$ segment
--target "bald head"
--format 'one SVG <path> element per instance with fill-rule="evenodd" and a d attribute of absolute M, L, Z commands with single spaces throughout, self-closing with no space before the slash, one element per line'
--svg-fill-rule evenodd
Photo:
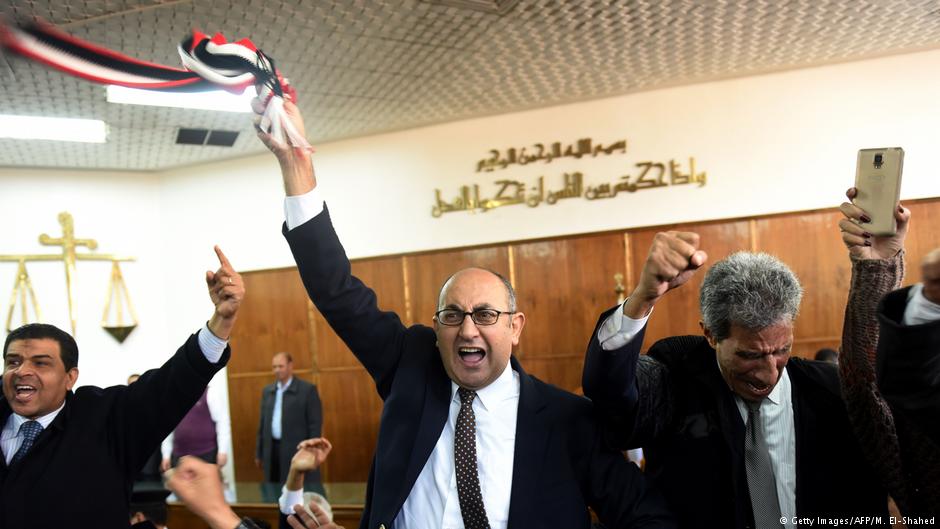
<path fill-rule="evenodd" d="M 487 280 L 487 276 L 491 276 L 502 284 L 506 292 L 508 312 L 514 312 L 516 309 L 516 299 L 515 292 L 509 280 L 499 273 L 489 269 L 478 267 L 471 267 L 460 270 L 449 277 L 442 286 L 439 293 L 438 310 L 444 309 L 446 295 L 449 289 L 458 281 L 472 281 Z"/>
<path fill-rule="evenodd" d="M 433 319 L 439 353 L 449 378 L 462 388 L 477 390 L 487 386 L 507 370 L 513 347 L 517 345 L 525 320 L 524 314 L 516 311 L 514 293 L 509 281 L 496 272 L 480 268 L 467 268 L 456 273 L 445 281 L 439 296 L 439 310 L 455 311 L 461 316 L 459 324 L 455 322 L 453 317 L 446 318 L 447 323 L 443 323 L 437 313 Z M 479 323 L 472 317 L 474 313 L 486 314 L 490 316 Z"/>
<path fill-rule="evenodd" d="M 928 253 L 923 260 L 921 265 L 923 288 L 924 296 L 930 301 L 934 303 L 940 304 L 940 247 Z"/>

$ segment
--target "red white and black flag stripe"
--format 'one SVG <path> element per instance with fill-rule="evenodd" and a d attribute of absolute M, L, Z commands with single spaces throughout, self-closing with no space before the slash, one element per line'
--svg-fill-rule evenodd
<path fill-rule="evenodd" d="M 190 92 L 222 89 L 241 94 L 248 86 L 258 86 L 259 98 L 268 105 L 259 126 L 284 144 L 285 135 L 293 146 L 313 150 L 287 118 L 283 108 L 283 97 L 296 100 L 296 94 L 274 66 L 274 62 L 248 39 L 229 43 L 221 33 L 210 38 L 197 30 L 177 46 L 184 69 L 175 68 L 136 59 L 73 37 L 45 23 L 34 23 L 23 26 L 4 25 L 0 21 L 0 45 L 17 54 L 42 63 L 64 72 L 93 82 L 141 89 L 176 92 Z"/>

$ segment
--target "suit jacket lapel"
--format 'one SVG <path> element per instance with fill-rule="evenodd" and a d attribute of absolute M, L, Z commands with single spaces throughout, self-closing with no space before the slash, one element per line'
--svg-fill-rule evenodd
<path fill-rule="evenodd" d="M 515 438 L 513 470 L 508 528 L 520 528 L 525 526 L 528 520 L 527 513 L 533 512 L 536 497 L 533 491 L 538 489 L 534 486 L 541 481 L 541 473 L 551 433 L 551 426 L 540 413 L 546 406 L 546 401 L 532 378 L 524 372 L 515 357 L 511 357 L 511 367 L 520 374 L 520 391 Z"/>
<path fill-rule="evenodd" d="M 440 363 L 433 363 L 428 369 L 440 371 L 427 377 L 427 388 L 414 442 L 405 472 L 404 479 L 393 507 L 399 510 L 412 489 L 417 478 L 424 467 L 440 437 L 445 424 L 448 419 L 451 396 L 451 382 Z"/>
<path fill-rule="evenodd" d="M 7 422 L 12 414 L 12 409 L 7 401 L 1 398 L 0 399 L 0 431 L 5 427 Z M 6 454 L 0 450 L 0 476 L 5 475 L 8 468 L 6 461 Z"/>
<path fill-rule="evenodd" d="M 721 434 L 729 451 L 731 467 L 731 477 L 734 490 L 740 492 L 746 490 L 746 482 L 739 478 L 744 476 L 744 447 L 745 425 L 735 402 L 734 395 L 723 378 L 717 364 L 716 352 L 704 341 L 708 354 L 701 355 L 707 363 L 703 370 L 699 370 L 701 380 L 710 389 L 709 393 L 716 399 L 716 406 Z"/>
<path fill-rule="evenodd" d="M 804 448 L 811 445 L 812 441 L 806 443 L 806 438 L 812 435 L 813 430 L 812 423 L 815 419 L 814 414 L 810 413 L 811 407 L 804 405 L 803 394 L 800 390 L 802 380 L 802 373 L 798 366 L 794 369 L 794 363 L 789 361 L 787 371 L 790 379 L 791 393 L 791 400 L 793 407 L 794 441 L 794 463 L 796 470 L 795 488 L 794 493 L 796 514 L 800 515 L 804 512 L 801 491 L 805 483 L 802 479 L 804 475 L 811 475 L 813 472 L 800 472 L 806 454 Z M 804 425 L 802 419 L 810 421 Z"/>

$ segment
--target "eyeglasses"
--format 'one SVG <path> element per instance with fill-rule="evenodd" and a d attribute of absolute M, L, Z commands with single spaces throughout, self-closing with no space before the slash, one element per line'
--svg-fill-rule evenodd
<path fill-rule="evenodd" d="M 435 313 L 438 322 L 447 326 L 461 326 L 465 318 L 468 314 L 475 325 L 486 326 L 495 324 L 498 320 L 501 314 L 514 314 L 514 311 L 501 311 L 494 309 L 478 309 L 471 312 L 462 311 L 457 309 L 444 309 Z"/>

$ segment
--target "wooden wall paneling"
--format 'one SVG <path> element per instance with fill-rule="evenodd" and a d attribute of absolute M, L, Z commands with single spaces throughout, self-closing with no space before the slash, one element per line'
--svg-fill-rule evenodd
<path fill-rule="evenodd" d="M 475 248 L 459 250 L 452 250 L 407 256 L 408 266 L 407 266 L 409 294 L 414 322 L 432 327 L 432 318 L 437 309 L 439 291 L 444 281 L 456 271 L 470 267 L 479 267 L 493 270 L 509 278 L 510 274 L 508 248 L 504 245 L 497 245 L 487 248 Z"/>
<path fill-rule="evenodd" d="M 310 349 L 306 295 L 295 268 L 244 273 L 246 296 L 239 312 L 239 319 L 232 336 L 232 357 L 227 367 L 233 451 L 232 457 L 236 477 L 240 480 L 261 480 L 262 472 L 254 466 L 256 434 L 260 411 L 261 388 L 274 380 L 271 371 L 271 358 L 278 350 L 292 353 L 296 370 L 309 370 L 313 363 Z"/>
<path fill-rule="evenodd" d="M 492 268 L 515 280 L 521 309 L 528 315 L 519 354 L 527 371 L 571 391 L 579 386 L 584 347 L 600 311 L 615 303 L 613 273 L 625 273 L 628 294 L 636 283 L 657 228 L 614 234 L 582 235 L 537 242 L 527 242 L 354 261 L 352 271 L 377 292 L 380 308 L 397 312 L 405 323 L 431 323 L 441 282 L 456 270 L 472 265 Z M 234 354 L 228 370 L 235 468 L 239 480 L 261 479 L 253 463 L 261 387 L 271 382 L 270 359 L 275 350 L 291 350 L 301 377 L 317 380 L 324 406 L 324 432 L 336 446 L 323 471 L 330 481 L 365 481 L 376 439 L 381 406 L 371 379 L 314 308 L 310 308 L 295 268 L 245 273 L 247 295 L 233 339 Z M 838 345 L 850 267 L 837 230 L 838 210 L 828 210 L 727 221 L 686 224 L 675 228 L 699 232 L 710 264 L 737 250 L 755 249 L 777 254 L 795 270 L 807 290 L 797 327 L 794 354 L 809 357 L 820 347 Z M 680 289 L 669 294 L 658 306 L 647 331 L 646 347 L 655 339 L 678 334 L 699 334 L 698 293 L 704 270 Z M 915 217 L 908 238 L 908 283 L 919 280 L 919 261 L 928 250 L 940 246 L 940 199 L 908 201 Z"/>
<path fill-rule="evenodd" d="M 321 314 L 314 308 L 311 312 L 319 370 L 318 385 L 324 412 L 324 435 L 332 442 L 334 449 L 323 468 L 323 479 L 329 481 L 365 481 L 376 442 L 381 403 L 372 380 L 352 353 L 329 326 Z M 352 262 L 352 273 L 375 291 L 379 309 L 396 312 L 401 318 L 405 311 L 405 298 L 401 257 L 383 257 Z"/>
<path fill-rule="evenodd" d="M 526 316 L 526 322 L 516 354 L 527 371 L 545 381 L 571 391 L 579 388 L 585 351 L 600 313 L 614 305 L 617 299 L 613 274 L 626 272 L 623 233 L 608 233 L 513 245 L 513 250 L 518 307 Z"/>
<path fill-rule="evenodd" d="M 630 239 L 632 244 L 633 274 L 638 282 L 655 235 L 662 231 L 689 231 L 697 233 L 700 237 L 700 248 L 708 254 L 708 259 L 704 268 L 695 274 L 687 283 L 665 295 L 658 303 L 648 323 L 643 346 L 644 350 L 660 339 L 672 336 L 685 335 L 700 335 L 699 291 L 706 271 L 714 263 L 737 251 L 748 251 L 751 246 L 751 231 L 747 220 L 686 224 L 632 231 Z M 636 283 L 625 285 L 628 296 L 635 287 Z"/>
<path fill-rule="evenodd" d="M 260 417 L 260 411 L 261 393 L 264 386 L 273 382 L 273 375 L 267 373 L 263 374 L 234 374 L 230 372 L 228 379 L 229 401 L 232 436 L 234 472 L 237 481 L 263 481 L 263 472 L 254 465 L 257 433 Z"/>
<path fill-rule="evenodd" d="M 921 281 L 921 260 L 932 250 L 940 247 L 940 200 L 913 202 L 905 205 L 911 210 L 912 216 L 910 227 L 905 243 L 906 251 L 906 276 L 904 284 L 909 285 Z"/>
<path fill-rule="evenodd" d="M 296 269 L 292 268 L 243 273 L 246 290 L 246 296 L 239 311 L 238 322 L 233 332 L 232 340 L 233 354 L 228 366 L 229 373 L 271 372 L 271 359 L 274 353 L 287 350 L 294 358 L 295 369 L 311 368 L 312 362 L 309 352 L 310 338 L 308 334 L 307 311 L 307 297 Z"/>
<path fill-rule="evenodd" d="M 807 339 L 795 339 L 792 347 L 791 356 L 797 356 L 810 359 L 814 358 L 817 351 L 823 348 L 830 348 L 838 351 L 841 345 L 841 336 L 836 337 L 832 337 L 815 339 L 811 338 Z"/>
<path fill-rule="evenodd" d="M 827 211 L 790 214 L 759 219 L 756 223 L 758 249 L 778 257 L 794 271 L 804 288 L 804 294 L 799 316 L 794 329 L 794 339 L 801 342 L 808 340 L 821 341 L 838 340 L 841 334 L 846 299 L 850 282 L 851 266 L 847 251 L 841 240 L 838 224 L 842 214 L 828 209 Z M 795 351 L 801 353 L 813 355 L 804 351 Z"/>
<path fill-rule="evenodd" d="M 581 385 L 584 357 L 583 353 L 579 355 L 567 355 L 555 357 L 528 357 L 521 361 L 524 369 L 527 373 L 570 392 L 583 395 Z"/>
<path fill-rule="evenodd" d="M 402 318 L 405 311 L 405 297 L 402 279 L 402 263 L 400 257 L 389 257 L 352 262 L 352 273 L 375 292 L 379 308 L 383 310 L 396 312 Z M 319 311 L 314 308 L 312 312 L 314 341 L 316 346 L 318 365 L 320 369 L 344 367 L 362 367 L 342 341 L 330 327 Z"/>
<path fill-rule="evenodd" d="M 370 466 L 376 443 L 382 404 L 372 379 L 363 368 L 333 368 L 321 371 L 319 388 L 325 419 L 323 435 L 333 443 L 333 450 L 322 468 L 323 480 L 330 482 L 363 482 L 367 480 Z"/>

